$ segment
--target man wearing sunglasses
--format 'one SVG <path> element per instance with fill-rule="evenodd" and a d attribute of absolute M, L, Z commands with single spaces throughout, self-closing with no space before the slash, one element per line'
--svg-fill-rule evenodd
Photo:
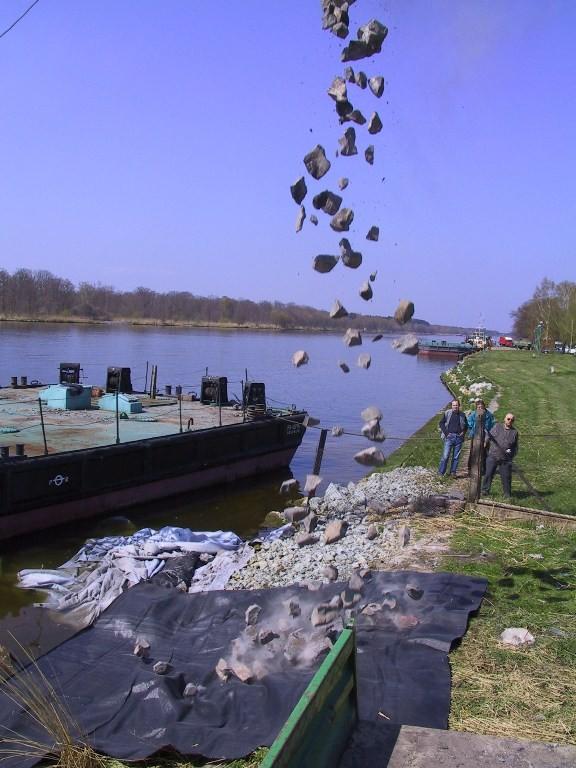
<path fill-rule="evenodd" d="M 511 498 L 511 492 L 512 461 L 518 450 L 518 433 L 514 426 L 515 416 L 511 413 L 507 413 L 503 424 L 497 423 L 487 432 L 488 452 L 486 459 L 486 469 L 482 486 L 482 495 L 489 494 L 494 475 L 498 469 L 501 479 L 504 497 Z"/>

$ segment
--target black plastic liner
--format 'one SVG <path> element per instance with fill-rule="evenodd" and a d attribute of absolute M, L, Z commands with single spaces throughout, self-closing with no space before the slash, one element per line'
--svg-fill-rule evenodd
<path fill-rule="evenodd" d="M 281 647 L 259 646 L 259 653 L 265 654 L 267 674 L 246 684 L 233 676 L 225 683 L 214 672 L 219 659 L 231 657 L 233 641 L 244 634 L 246 609 L 255 603 L 262 607 L 257 628 L 301 627 L 312 633 L 309 617 L 314 606 L 341 593 L 345 584 L 326 584 L 315 590 L 297 586 L 276 589 L 229 591 L 188 594 L 150 584 L 139 584 L 121 595 L 91 626 L 52 650 L 36 663 L 63 701 L 86 739 L 100 752 L 126 760 L 142 759 L 164 748 L 173 748 L 182 754 L 199 755 L 212 759 L 234 759 L 273 742 L 325 655 L 321 655 L 309 665 L 289 663 Z M 359 706 L 361 720 L 446 728 L 450 702 L 450 674 L 447 656 L 451 644 L 465 633 L 469 614 L 479 608 L 487 581 L 451 574 L 390 571 L 369 574 L 356 609 L 387 599 L 388 607 L 369 616 L 360 614 L 357 619 Z M 6 729 L 47 744 L 51 739 L 2 692 L 0 696 L 0 740 L 8 736 Z M 37 763 L 41 755 L 6 759 L 5 766 L 23 768 Z M 138 637 L 150 642 L 150 656 L 144 660 L 132 653 Z M 291 619 L 286 600 L 298 600 L 302 615 Z M 158 660 L 170 664 L 167 674 L 157 675 L 152 668 Z M 195 696 L 182 695 L 188 682 L 199 687 Z M 11 745 L 0 742 L 0 758 L 5 757 Z M 34 665 L 29 674 L 38 675 Z"/>

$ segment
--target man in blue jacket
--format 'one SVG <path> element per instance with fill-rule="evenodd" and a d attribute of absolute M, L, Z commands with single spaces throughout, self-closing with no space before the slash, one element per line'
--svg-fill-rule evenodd
<path fill-rule="evenodd" d="M 452 453 L 452 459 L 450 469 L 450 474 L 455 477 L 463 442 L 468 428 L 467 418 L 464 413 L 460 411 L 460 400 L 454 399 L 451 403 L 451 409 L 445 411 L 439 423 L 440 428 L 444 442 L 444 447 L 438 471 L 440 475 L 444 475 L 447 468 L 451 451 Z"/>

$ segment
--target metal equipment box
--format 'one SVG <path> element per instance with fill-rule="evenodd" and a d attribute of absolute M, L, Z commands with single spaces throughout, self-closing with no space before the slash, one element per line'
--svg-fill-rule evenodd
<path fill-rule="evenodd" d="M 106 388 L 106 393 L 115 393 L 116 391 L 128 394 L 132 394 L 133 390 L 131 380 L 131 369 L 128 367 L 108 367 L 107 371 Z"/>
<path fill-rule="evenodd" d="M 227 377 L 204 376 L 201 382 L 201 394 L 200 399 L 202 404 L 220 404 L 224 405 L 228 403 L 227 382 Z"/>
<path fill-rule="evenodd" d="M 79 384 L 60 384 L 51 386 L 41 391 L 40 398 L 43 404 L 50 408 L 58 408 L 66 410 L 76 410 L 89 409 L 91 405 L 91 386 L 86 386 Z"/>
<path fill-rule="evenodd" d="M 108 393 L 98 399 L 98 405 L 100 409 L 110 411 L 116 411 L 116 400 L 118 400 L 118 410 L 120 413 L 133 414 L 137 414 L 142 412 L 142 404 L 138 397 L 121 393 L 116 396 L 116 393 Z"/>

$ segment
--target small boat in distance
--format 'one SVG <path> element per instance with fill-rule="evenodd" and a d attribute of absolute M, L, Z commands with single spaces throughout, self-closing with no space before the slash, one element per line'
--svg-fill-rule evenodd
<path fill-rule="evenodd" d="M 49 387 L 27 385 L 0 388 L 0 541 L 89 517 L 107 514 L 139 504 L 288 467 L 304 435 L 309 414 L 296 408 L 274 409 L 267 407 L 264 383 L 244 383 L 243 403 L 229 402 L 223 388 L 225 377 L 209 377 L 203 384 L 201 398 L 179 393 L 178 397 L 154 397 L 129 391 L 111 391 L 64 381 Z"/>
<path fill-rule="evenodd" d="M 426 340 L 419 339 L 418 346 L 418 355 L 427 357 L 446 358 L 460 359 L 467 355 L 476 352 L 477 348 L 467 341 L 463 342 L 440 340 Z"/>

